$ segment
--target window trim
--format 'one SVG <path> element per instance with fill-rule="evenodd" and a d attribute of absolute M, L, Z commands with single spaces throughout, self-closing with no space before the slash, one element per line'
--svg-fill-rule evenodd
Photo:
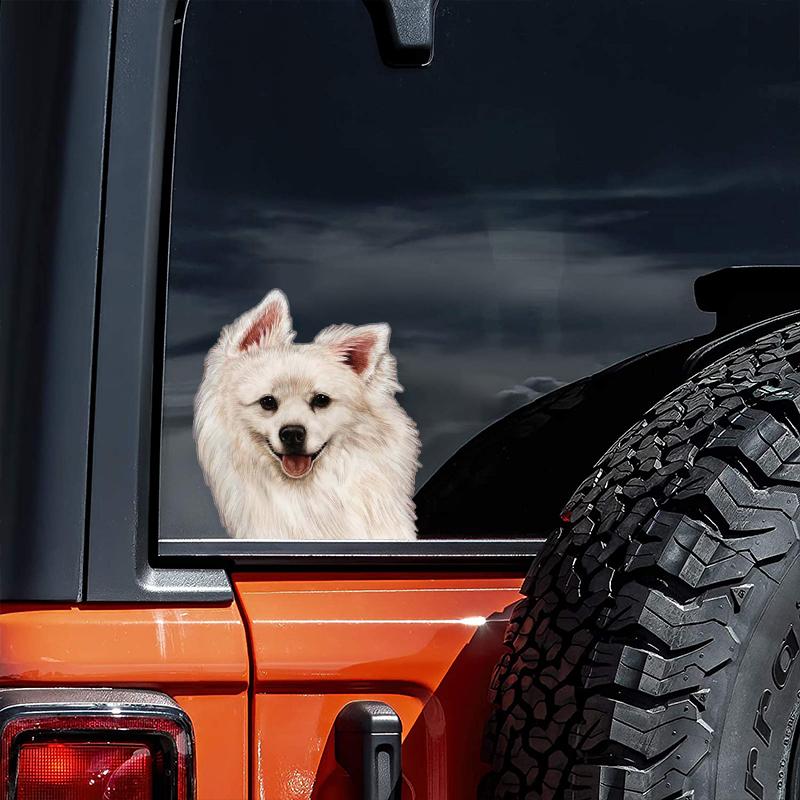
<path fill-rule="evenodd" d="M 107 160 L 105 221 L 102 238 L 95 371 L 95 401 L 93 423 L 85 595 L 87 601 L 168 602 L 231 602 L 233 594 L 227 574 L 219 568 L 170 568 L 155 565 L 156 550 L 150 536 L 155 497 L 151 494 L 151 472 L 154 362 L 164 159 L 167 144 L 170 67 L 180 29 L 177 13 L 185 6 L 177 0 L 156 4 L 142 4 L 132 0 L 118 0 L 112 62 Z"/>
<path fill-rule="evenodd" d="M 532 557 L 538 554 L 545 542 L 544 538 L 528 539 L 423 539 L 415 542 L 369 541 L 279 541 L 273 540 L 201 538 L 182 539 L 168 538 L 159 540 L 159 555 L 168 558 L 225 558 L 237 565 L 257 564 L 262 565 L 297 566 L 304 569 L 317 565 L 340 565 L 346 558 L 348 563 L 368 564 L 378 569 L 396 570 L 398 566 L 423 565 L 439 567 L 481 559 L 478 569 L 485 571 L 497 569 L 503 571 L 511 567 L 527 567 Z"/>

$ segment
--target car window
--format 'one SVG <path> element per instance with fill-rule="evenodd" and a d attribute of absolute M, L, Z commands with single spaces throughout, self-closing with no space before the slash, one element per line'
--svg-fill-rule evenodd
<path fill-rule="evenodd" d="M 629 356 L 706 331 L 712 324 L 693 304 L 692 280 L 710 270 L 735 263 L 786 263 L 800 256 L 799 96 L 795 3 L 717 0 L 672 3 L 439 0 L 434 61 L 424 69 L 392 69 L 381 61 L 370 16 L 361 0 L 238 2 L 234 0 L 191 0 L 185 20 L 177 115 L 167 289 L 160 493 L 161 537 L 227 536 L 200 468 L 192 435 L 193 403 L 203 375 L 203 361 L 222 329 L 276 288 L 287 295 L 299 343 L 333 323 L 388 323 L 402 391 L 398 401 L 420 429 L 419 488 L 472 437 L 514 409 Z"/>

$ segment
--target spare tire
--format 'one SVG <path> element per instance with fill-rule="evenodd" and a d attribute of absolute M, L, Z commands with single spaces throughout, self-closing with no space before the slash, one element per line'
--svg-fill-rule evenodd
<path fill-rule="evenodd" d="M 531 569 L 506 636 L 506 650 L 494 673 L 490 694 L 495 710 L 488 728 L 485 754 L 492 767 L 482 786 L 483 798 L 544 800 L 728 800 L 732 798 L 800 800 L 800 758 L 796 755 L 800 712 L 800 531 L 800 324 L 795 324 L 730 354 L 670 393 L 610 448 L 564 508 L 561 524 Z"/>

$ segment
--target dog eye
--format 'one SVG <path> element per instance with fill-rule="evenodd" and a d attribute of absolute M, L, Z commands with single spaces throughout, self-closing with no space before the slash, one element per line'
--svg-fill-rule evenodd
<path fill-rule="evenodd" d="M 311 404 L 312 408 L 324 408 L 328 406 L 331 401 L 330 397 L 322 393 L 318 393 L 312 397 L 310 405 Z"/>
<path fill-rule="evenodd" d="M 264 410 L 269 411 L 273 411 L 277 409 L 278 405 L 277 400 L 271 395 L 267 395 L 259 398 L 259 403 Z"/>

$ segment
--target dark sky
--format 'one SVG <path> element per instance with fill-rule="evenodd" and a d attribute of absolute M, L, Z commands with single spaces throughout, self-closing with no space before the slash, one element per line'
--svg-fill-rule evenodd
<path fill-rule="evenodd" d="M 301 342 L 332 322 L 390 322 L 404 393 L 400 399 L 420 426 L 423 442 L 421 485 L 457 448 L 489 422 L 541 393 L 649 348 L 694 335 L 712 326 L 693 304 L 693 278 L 721 266 L 746 263 L 800 263 L 800 20 L 797 0 L 713 0 L 660 3 L 625 0 L 439 0 L 434 64 L 423 70 L 392 70 L 380 64 L 370 19 L 361 0 L 276 0 L 272 2 L 191 0 L 187 16 L 179 107 L 169 288 L 162 486 L 162 536 L 215 535 L 221 532 L 196 463 L 191 437 L 191 402 L 201 376 L 203 356 L 224 325 L 276 286 L 288 294 Z"/>

